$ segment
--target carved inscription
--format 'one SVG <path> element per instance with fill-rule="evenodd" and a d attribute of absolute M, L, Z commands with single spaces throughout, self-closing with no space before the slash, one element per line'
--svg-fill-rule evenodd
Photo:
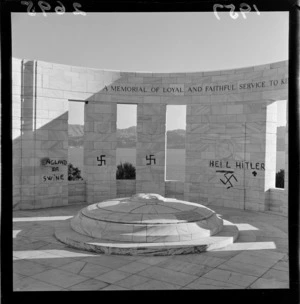
<path fill-rule="evenodd" d="M 147 85 L 129 85 L 125 84 L 105 86 L 104 85 L 103 92 L 119 93 L 142 94 L 146 93 L 147 94 L 164 94 L 171 95 L 169 94 L 182 95 L 185 93 L 195 93 L 208 94 L 212 92 L 233 92 L 259 90 L 263 88 L 271 87 L 275 87 L 280 85 L 284 85 L 288 83 L 288 78 L 276 79 L 257 81 L 253 81 L 242 83 L 238 82 L 232 83 L 217 84 L 217 85 L 213 83 L 204 85 L 185 85 L 181 84 L 173 85 L 163 85 L 159 86 Z"/>

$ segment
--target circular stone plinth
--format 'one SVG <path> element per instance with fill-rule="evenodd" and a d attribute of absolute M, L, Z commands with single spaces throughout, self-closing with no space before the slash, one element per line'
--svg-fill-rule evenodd
<path fill-rule="evenodd" d="M 70 221 L 70 225 L 56 230 L 56 236 L 60 241 L 77 248 L 97 252 L 113 254 L 128 254 L 132 255 L 143 254 L 160 255 L 194 253 L 223 247 L 233 242 L 238 234 L 238 229 L 230 223 L 223 220 L 212 210 L 202 205 L 170 198 L 166 198 L 157 194 L 138 194 L 131 197 L 108 200 L 85 207 Z"/>

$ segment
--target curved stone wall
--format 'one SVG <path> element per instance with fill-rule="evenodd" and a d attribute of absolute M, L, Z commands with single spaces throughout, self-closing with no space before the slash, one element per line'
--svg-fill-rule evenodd
<path fill-rule="evenodd" d="M 287 61 L 246 68 L 220 71 L 185 73 L 151 73 L 108 71 L 68 66 L 37 61 L 29 61 L 13 59 L 14 159 L 14 208 L 38 208 L 68 204 L 68 195 L 65 165 L 58 164 L 58 171 L 53 171 L 51 161 L 67 160 L 68 139 L 67 132 L 68 100 L 85 101 L 85 145 L 84 143 L 87 204 L 93 203 L 116 196 L 117 186 L 115 178 L 116 162 L 116 107 L 118 103 L 130 103 L 137 104 L 137 127 L 136 192 L 151 192 L 166 195 L 166 183 L 164 179 L 165 155 L 165 117 L 166 105 L 187 105 L 186 167 L 185 180 L 182 194 L 185 200 L 206 204 L 254 210 L 268 210 L 270 203 L 269 189 L 275 188 L 276 152 L 276 138 L 277 100 L 287 99 L 288 66 Z M 40 160 L 48 157 L 51 162 L 44 166 Z M 172 185 L 168 185 L 168 189 L 172 189 Z M 155 158 L 153 162 L 148 158 Z"/>

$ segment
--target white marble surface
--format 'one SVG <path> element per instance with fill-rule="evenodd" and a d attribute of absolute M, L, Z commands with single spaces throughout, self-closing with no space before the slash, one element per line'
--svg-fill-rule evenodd
<path fill-rule="evenodd" d="M 94 204 L 82 209 L 75 217 L 71 219 L 71 226 L 73 230 L 80 234 L 96 238 L 105 241 L 113 241 L 143 243 L 154 243 L 186 241 L 214 235 L 222 230 L 223 224 L 223 220 L 212 210 L 202 205 L 170 198 L 166 198 L 157 194 L 140 193 L 128 198 L 112 199 L 99 203 Z"/>
<path fill-rule="evenodd" d="M 172 231 L 169 230 L 165 231 L 166 235 L 165 237 L 153 237 L 153 242 L 147 242 L 147 237 L 144 234 L 144 238 L 141 236 L 140 240 L 146 240 L 143 242 L 132 242 L 130 238 L 126 241 L 120 242 L 112 233 L 106 238 L 95 238 L 81 234 L 73 230 L 67 222 L 65 227 L 59 227 L 55 232 L 56 238 L 62 242 L 75 248 L 93 252 L 110 254 L 131 255 L 172 255 L 196 253 L 217 249 L 233 243 L 238 236 L 238 228 L 228 221 L 224 221 L 223 230 L 215 235 L 204 237 L 197 234 L 192 234 L 190 238 L 186 239 L 184 236 L 183 239 L 178 238 L 178 235 L 171 235 Z M 171 238 L 173 241 L 169 242 Z"/>

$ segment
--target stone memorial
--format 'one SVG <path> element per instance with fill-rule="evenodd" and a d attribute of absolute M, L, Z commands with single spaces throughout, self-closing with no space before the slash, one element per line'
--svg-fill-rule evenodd
<path fill-rule="evenodd" d="M 78 196 L 86 198 L 80 203 L 92 204 L 118 197 L 128 197 L 126 181 L 116 181 L 117 109 L 118 104 L 137 104 L 136 180 L 130 184 L 130 193 L 154 193 L 200 204 L 211 207 L 215 206 L 257 211 L 275 211 L 287 216 L 288 180 L 288 144 L 286 135 L 285 154 L 285 190 L 275 189 L 277 127 L 277 100 L 288 100 L 288 61 L 277 62 L 263 65 L 227 70 L 180 73 L 162 73 L 113 71 L 71 66 L 40 61 L 12 58 L 13 154 L 13 208 L 17 210 L 35 209 L 69 205 L 73 201 L 68 178 L 68 118 L 70 101 L 82 102 L 84 106 L 84 137 L 83 141 L 84 159 L 85 192 Z M 186 105 L 185 172 L 185 181 L 170 181 L 165 179 L 166 153 L 166 108 L 171 105 Z M 49 158 L 49 162 L 41 161 Z"/>
<path fill-rule="evenodd" d="M 112 199 L 90 205 L 82 209 L 65 227 L 61 227 L 56 230 L 56 236 L 60 241 L 73 247 L 99 253 L 134 255 L 167 255 L 197 253 L 223 247 L 234 242 L 238 235 L 238 230 L 236 226 L 223 219 L 212 210 L 202 205 L 171 198 L 166 198 L 158 194 L 148 193 L 139 193 L 131 197 Z"/>

